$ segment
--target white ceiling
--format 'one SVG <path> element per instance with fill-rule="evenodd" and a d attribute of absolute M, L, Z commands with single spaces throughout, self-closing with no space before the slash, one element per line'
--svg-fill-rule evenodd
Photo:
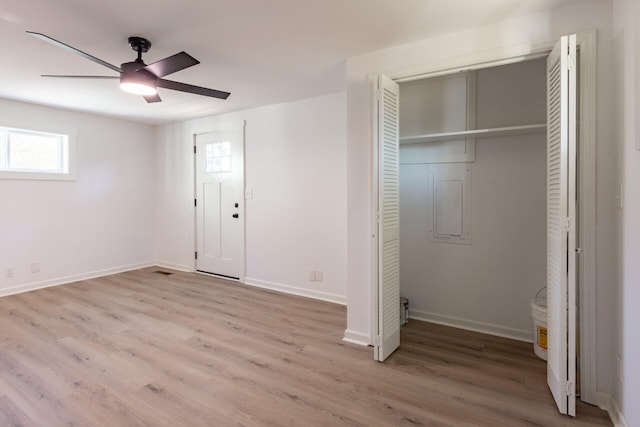
<path fill-rule="evenodd" d="M 0 4 L 0 97 L 117 116 L 147 123 L 163 123 L 278 103 L 345 90 L 344 61 L 348 57 L 467 28 L 485 25 L 511 17 L 535 12 L 580 0 L 134 0 L 3 0 Z M 42 78 L 41 74 L 115 75 L 113 71 L 29 35 L 26 30 L 43 33 L 115 65 L 135 59 L 135 54 L 127 44 L 128 37 L 133 35 L 148 38 L 154 46 L 143 57 L 147 64 L 184 50 L 202 63 L 171 75 L 169 79 L 231 92 L 227 101 L 159 89 L 163 103 L 148 104 L 140 97 L 121 92 L 115 80 L 62 79 Z"/>

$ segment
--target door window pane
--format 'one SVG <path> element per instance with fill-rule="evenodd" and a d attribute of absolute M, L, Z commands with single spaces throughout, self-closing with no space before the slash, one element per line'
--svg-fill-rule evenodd
<path fill-rule="evenodd" d="M 206 143 L 204 146 L 205 151 L 204 156 L 204 173 L 229 172 L 231 171 L 230 141 L 223 141 L 225 142 Z"/>

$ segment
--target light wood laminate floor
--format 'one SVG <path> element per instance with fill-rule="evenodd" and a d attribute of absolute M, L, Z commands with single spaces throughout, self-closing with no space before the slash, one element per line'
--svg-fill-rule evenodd
<path fill-rule="evenodd" d="M 372 349 L 342 342 L 347 311 L 343 306 L 265 291 L 204 276 L 180 272 L 164 275 L 151 268 L 0 298 L 0 426 L 328 426 L 351 425 L 376 426 L 572 426 L 611 425 L 606 412 L 579 402 L 577 419 L 559 416 L 545 384 L 545 363 L 536 358 L 528 344 L 416 321 L 402 328 L 402 347 L 383 365 L 372 360 Z"/>

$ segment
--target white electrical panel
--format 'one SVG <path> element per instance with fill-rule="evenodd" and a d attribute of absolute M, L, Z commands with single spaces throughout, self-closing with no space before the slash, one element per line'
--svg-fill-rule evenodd
<path fill-rule="evenodd" d="M 447 163 L 443 164 L 430 164 L 428 171 L 427 196 L 428 210 L 427 208 L 429 230 L 428 235 L 430 241 L 460 244 L 471 244 L 471 163 Z"/>

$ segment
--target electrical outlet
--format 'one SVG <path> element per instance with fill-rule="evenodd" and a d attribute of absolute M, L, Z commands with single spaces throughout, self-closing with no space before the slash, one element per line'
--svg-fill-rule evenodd
<path fill-rule="evenodd" d="M 623 372 L 623 366 L 622 359 L 620 355 L 618 355 L 617 358 L 617 372 L 618 380 L 620 384 L 623 384 L 624 373 Z"/>
<path fill-rule="evenodd" d="M 39 262 L 34 262 L 30 264 L 30 271 L 33 275 L 33 273 L 38 273 L 40 270 L 40 266 Z"/>
<path fill-rule="evenodd" d="M 313 281 L 322 282 L 323 280 L 323 271 L 319 269 L 315 269 L 313 270 L 309 270 L 309 281 Z"/>
<path fill-rule="evenodd" d="M 5 270 L 5 277 L 7 278 L 11 278 L 15 276 L 15 271 L 13 267 L 7 267 Z"/>
<path fill-rule="evenodd" d="M 622 209 L 624 207 L 623 204 L 623 189 L 621 184 L 620 183 L 617 187 L 617 193 L 615 196 L 616 206 L 618 209 Z"/>

